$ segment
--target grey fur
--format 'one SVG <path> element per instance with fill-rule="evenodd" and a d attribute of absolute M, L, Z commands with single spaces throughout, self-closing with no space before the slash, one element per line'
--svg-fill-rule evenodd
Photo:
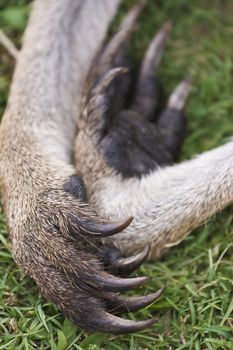
<path fill-rule="evenodd" d="M 19 55 L 12 83 L 8 104 L 0 129 L 0 185 L 16 262 L 25 269 L 37 283 L 45 295 L 52 301 L 73 321 L 89 329 L 116 333 L 142 329 L 154 321 L 137 322 L 123 321 L 108 314 L 106 301 L 117 300 L 112 293 L 108 294 L 102 281 L 110 281 L 109 276 L 103 269 L 101 261 L 89 249 L 89 236 L 77 225 L 77 221 L 71 223 L 70 218 L 76 217 L 83 223 L 90 219 L 99 221 L 95 211 L 102 217 L 117 220 L 133 215 L 135 219 L 122 235 L 108 238 L 108 242 L 117 246 L 127 255 L 143 250 L 150 242 L 150 259 L 158 258 L 166 248 L 178 243 L 191 230 L 233 201 L 232 181 L 233 177 L 233 142 L 199 156 L 193 160 L 159 170 L 139 179 L 134 178 L 126 180 L 107 165 L 103 155 L 96 145 L 97 138 L 88 132 L 88 125 L 85 116 L 90 112 L 82 110 L 82 117 L 79 125 L 81 129 L 78 135 L 75 148 L 76 170 L 84 177 L 91 207 L 63 189 L 69 178 L 75 174 L 75 169 L 72 163 L 72 152 L 80 114 L 83 102 L 81 98 L 84 81 L 105 35 L 109 23 L 116 11 L 119 0 L 98 0 L 98 7 L 95 0 L 47 0 L 36 0 L 25 35 L 23 47 Z M 73 225 L 79 238 L 74 242 L 70 228 Z M 123 282 L 113 279 L 113 290 Z M 90 291 L 94 289 L 99 298 L 90 297 Z M 99 127 L 98 123 L 93 126 L 98 131 Z M 93 240 L 91 244 L 95 247 L 97 241 Z"/>

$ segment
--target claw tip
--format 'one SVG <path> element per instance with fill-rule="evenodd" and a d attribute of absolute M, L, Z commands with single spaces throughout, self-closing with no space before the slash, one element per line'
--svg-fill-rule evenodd
<path fill-rule="evenodd" d="M 174 90 L 171 95 L 168 102 L 168 108 L 174 109 L 180 111 L 184 108 L 185 103 L 190 93 L 192 86 L 192 81 L 191 77 L 187 77 L 187 78 L 181 81 Z"/>

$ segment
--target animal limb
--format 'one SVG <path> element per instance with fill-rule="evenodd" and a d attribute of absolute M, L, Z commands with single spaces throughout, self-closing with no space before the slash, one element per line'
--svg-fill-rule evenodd
<path fill-rule="evenodd" d="M 136 268 L 148 255 L 148 249 L 130 259 L 123 259 L 116 249 L 109 249 L 110 257 L 107 261 L 104 249 L 100 241 L 101 237 L 116 234 L 123 229 L 131 222 L 131 218 L 123 221 L 111 223 L 98 217 L 86 202 L 86 194 L 84 182 L 76 173 L 72 163 L 72 148 L 77 129 L 77 118 L 80 112 L 81 93 L 88 71 L 104 37 L 110 21 L 116 12 L 120 0 L 88 0 L 84 1 L 60 0 L 37 0 L 34 4 L 30 20 L 25 34 L 23 46 L 18 58 L 12 84 L 7 108 L 3 118 L 0 130 L 0 185 L 16 262 L 33 278 L 45 296 L 56 305 L 70 320 L 83 327 L 90 330 L 115 333 L 124 333 L 140 330 L 152 324 L 156 320 L 136 321 L 125 320 L 114 315 L 114 311 L 121 312 L 136 310 L 149 304 L 159 297 L 161 290 L 151 295 L 139 298 L 129 298 L 121 296 L 117 292 L 138 287 L 149 280 L 144 277 L 124 279 L 112 275 L 104 269 L 107 262 L 107 270 L 120 272 Z"/>
<path fill-rule="evenodd" d="M 117 236 L 105 240 L 105 244 L 117 247 L 126 256 L 141 250 L 150 241 L 150 252 L 147 259 L 157 259 L 168 248 L 179 243 L 189 232 L 201 224 L 213 215 L 233 202 L 233 142 L 224 145 L 177 165 L 167 165 L 166 151 L 172 156 L 172 152 L 177 146 L 176 156 L 182 145 L 178 142 L 183 134 L 184 124 L 181 110 L 190 90 L 190 80 L 185 80 L 179 84 L 169 99 L 167 107 L 158 119 L 154 114 L 155 123 L 151 118 L 152 106 L 155 114 L 155 107 L 151 94 L 147 100 L 148 105 L 145 111 L 150 111 L 149 116 L 135 113 L 135 103 L 132 112 L 131 105 L 113 117 L 111 110 L 111 98 L 120 92 L 116 78 L 120 74 L 124 74 L 125 68 L 110 68 L 106 73 L 98 78 L 97 82 L 92 88 L 81 118 L 80 131 L 77 137 L 75 154 L 78 169 L 85 178 L 89 201 L 99 214 L 111 220 L 116 220 L 123 216 L 132 215 L 134 219 L 130 226 L 122 233 Z M 150 79 L 145 78 L 144 85 L 151 84 L 152 70 L 147 75 Z M 158 156 L 155 149 L 162 145 L 162 160 Z M 161 123 L 164 131 L 159 138 L 156 133 L 161 127 Z M 126 117 L 120 125 L 119 121 L 122 115 Z M 152 96 L 156 96 L 156 90 L 151 89 Z M 141 89 L 143 99 L 147 98 Z M 149 156 L 151 161 L 147 163 L 145 161 Z M 156 62 L 156 50 L 153 58 Z M 157 166 L 160 159 L 161 166 Z M 112 89 L 114 93 L 109 94 Z M 122 164 L 127 167 L 123 169 Z M 134 133 L 131 137 L 133 128 Z"/>

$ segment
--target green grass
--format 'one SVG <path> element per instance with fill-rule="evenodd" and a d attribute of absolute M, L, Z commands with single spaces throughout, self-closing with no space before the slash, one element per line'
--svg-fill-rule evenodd
<path fill-rule="evenodd" d="M 0 215 L 0 350 L 17 349 L 87 349 L 91 350 L 158 349 L 164 350 L 193 349 L 198 350 L 233 349 L 233 227 L 232 208 L 228 208 L 208 223 L 189 235 L 183 243 L 169 251 L 161 261 L 151 264 L 144 264 L 139 273 L 152 276 L 153 280 L 146 288 L 138 291 L 139 294 L 151 292 L 162 286 L 167 287 L 162 299 L 146 310 L 130 315 L 131 318 L 156 317 L 157 321 L 153 328 L 135 334 L 123 336 L 110 336 L 84 332 L 69 322 L 50 304 L 42 297 L 34 283 L 18 269 L 13 260 L 2 213 Z M 172 91 L 177 82 L 187 74 L 194 76 L 194 87 L 186 109 L 189 122 L 189 133 L 184 149 L 183 158 L 188 158 L 197 153 L 214 147 L 233 134 L 233 47 L 232 43 L 233 33 L 233 0 L 165 0 L 149 0 L 149 5 L 141 18 L 141 23 L 131 45 L 131 51 L 136 66 L 139 61 L 145 48 L 153 34 L 164 20 L 172 19 L 175 26 L 159 72 L 167 94 Z M 0 0 L 0 25 L 18 46 L 20 40 L 29 10 L 26 0 Z M 3 112 L 6 102 L 14 63 L 5 50 L 0 47 L 0 112 Z M 134 1 L 125 1 L 117 20 L 119 20 Z"/>

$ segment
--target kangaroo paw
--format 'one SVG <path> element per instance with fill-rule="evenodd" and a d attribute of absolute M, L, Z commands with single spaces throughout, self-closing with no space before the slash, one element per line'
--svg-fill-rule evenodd
<path fill-rule="evenodd" d="M 95 76 L 94 82 L 90 85 L 86 100 L 86 106 L 80 129 L 93 138 L 97 148 L 104 156 L 106 161 L 110 167 L 125 177 L 135 176 L 140 177 L 155 169 L 159 166 L 171 164 L 176 161 L 180 153 L 185 136 L 186 126 L 186 120 L 182 111 L 191 88 L 191 83 L 188 79 L 181 82 L 171 95 L 163 112 L 159 113 L 160 105 L 160 94 L 159 83 L 155 73 L 161 60 L 162 54 L 172 26 L 170 22 L 165 23 L 153 39 L 146 53 L 140 69 L 131 102 L 127 100 L 130 75 L 129 70 L 130 62 L 115 58 L 124 57 L 125 45 L 129 36 L 127 24 L 130 21 L 134 23 L 142 7 L 137 5 L 127 17 L 118 33 L 114 36 L 98 58 L 100 64 Z M 116 67 L 116 62 L 125 64 L 126 68 Z"/>
<path fill-rule="evenodd" d="M 130 258 L 123 259 L 120 255 L 106 259 L 107 253 L 99 238 L 114 235 L 123 230 L 131 223 L 132 217 L 121 222 L 108 222 L 98 218 L 85 202 L 81 202 L 79 198 L 85 191 L 83 183 L 77 175 L 73 175 L 64 184 L 62 188 L 56 190 L 49 187 L 44 192 L 37 194 L 36 209 L 31 211 L 34 215 L 30 214 L 23 224 L 17 228 L 17 234 L 20 239 L 14 241 L 14 231 L 12 234 L 14 255 L 18 264 L 23 267 L 39 286 L 43 294 L 61 310 L 67 318 L 88 330 L 110 333 L 126 333 L 140 330 L 152 325 L 156 320 L 134 321 L 123 319 L 112 314 L 134 311 L 151 304 L 160 296 L 161 290 L 151 295 L 133 298 L 120 296 L 119 292 L 125 291 L 142 286 L 148 281 L 149 277 L 121 278 L 110 273 L 132 272 L 145 260 L 148 250 Z"/>

